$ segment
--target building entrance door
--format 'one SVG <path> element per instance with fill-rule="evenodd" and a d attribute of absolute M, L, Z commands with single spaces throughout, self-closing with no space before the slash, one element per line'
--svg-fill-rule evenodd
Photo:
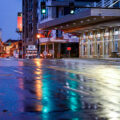
<path fill-rule="evenodd" d="M 99 58 L 100 54 L 100 44 L 98 42 L 97 47 L 97 55 Z"/>

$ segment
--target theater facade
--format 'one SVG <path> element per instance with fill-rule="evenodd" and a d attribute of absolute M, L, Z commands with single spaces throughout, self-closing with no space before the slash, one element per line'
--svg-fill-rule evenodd
<path fill-rule="evenodd" d="M 39 25 L 39 29 L 43 30 L 46 29 L 56 29 L 60 30 L 60 29 L 66 33 L 70 33 L 79 37 L 79 57 L 82 58 L 103 58 L 116 57 L 120 57 L 120 9 L 116 9 L 110 8 L 111 9 L 99 8 L 89 8 L 81 10 L 76 14 L 72 15 L 68 15 L 64 16 L 64 17 L 49 21 L 50 22 L 44 23 Z"/>
<path fill-rule="evenodd" d="M 80 38 L 79 41 L 79 57 L 86 58 L 101 58 L 116 57 L 120 57 L 120 27 L 118 26 L 119 22 L 120 21 L 116 21 L 115 25 L 113 22 L 112 22 L 104 24 L 104 26 L 102 26 L 103 24 L 97 27 L 90 26 L 92 27 L 88 29 L 84 29 L 83 31 L 81 31 L 79 38 Z"/>

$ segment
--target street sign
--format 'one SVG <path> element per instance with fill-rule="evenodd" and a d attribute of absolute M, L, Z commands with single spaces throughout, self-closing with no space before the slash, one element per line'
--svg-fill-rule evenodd
<path fill-rule="evenodd" d="M 43 53 L 45 57 L 47 55 L 47 51 L 45 51 Z"/>
<path fill-rule="evenodd" d="M 71 47 L 67 47 L 67 51 L 71 51 Z"/>
<path fill-rule="evenodd" d="M 28 45 L 27 51 L 28 50 L 36 50 L 36 46 L 34 45 Z"/>

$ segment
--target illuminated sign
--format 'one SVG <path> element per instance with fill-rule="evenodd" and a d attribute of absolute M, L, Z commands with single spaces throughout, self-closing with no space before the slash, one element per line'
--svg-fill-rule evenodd
<path fill-rule="evenodd" d="M 67 51 L 71 51 L 71 47 L 67 47 Z"/>
<path fill-rule="evenodd" d="M 18 14 L 17 21 L 17 28 L 19 32 L 22 32 L 22 13 L 19 12 Z"/>
<path fill-rule="evenodd" d="M 36 46 L 34 45 L 28 45 L 27 51 L 28 50 L 36 50 Z"/>

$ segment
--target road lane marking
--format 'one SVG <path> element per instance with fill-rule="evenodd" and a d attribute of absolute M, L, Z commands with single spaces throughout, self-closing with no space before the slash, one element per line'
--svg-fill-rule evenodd
<path fill-rule="evenodd" d="M 92 78 L 94 77 L 89 74 L 81 71 L 69 70 L 64 68 L 60 68 L 53 66 L 49 66 L 48 68 L 60 71 L 65 72 L 77 74 L 79 74 Z"/>
<path fill-rule="evenodd" d="M 60 71 L 72 73 L 79 74 L 81 74 L 81 72 L 77 72 L 72 70 L 64 69 L 66 68 L 60 68 L 53 66 L 49 66 L 48 68 L 54 69 Z"/>
<path fill-rule="evenodd" d="M 15 72 L 21 74 L 22 74 L 24 73 L 16 70 L 12 70 Z"/>
<path fill-rule="evenodd" d="M 74 92 L 78 92 L 86 95 L 90 95 L 90 93 L 80 90 L 75 89 L 65 86 L 64 87 L 64 88 L 74 91 Z"/>
<path fill-rule="evenodd" d="M 108 87 L 107 88 L 109 87 L 105 85 L 106 84 L 101 83 L 101 78 L 98 78 L 96 75 L 96 74 L 87 73 L 87 72 L 88 71 L 84 72 L 80 71 L 82 72 L 70 70 L 63 68 L 59 68 L 55 66 L 52 66 L 48 67 L 48 68 L 60 71 L 65 72 L 77 74 L 79 74 L 91 79 L 94 79 L 98 82 L 96 83 L 100 83 L 98 84 L 104 87 Z M 68 80 L 73 80 L 71 78 Z"/>

